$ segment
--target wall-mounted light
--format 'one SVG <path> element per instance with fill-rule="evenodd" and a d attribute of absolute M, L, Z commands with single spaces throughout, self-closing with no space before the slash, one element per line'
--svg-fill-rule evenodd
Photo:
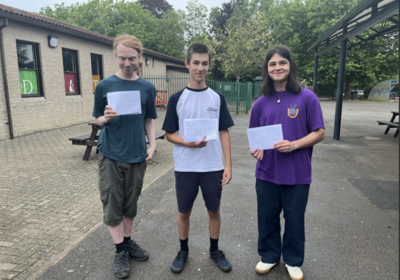
<path fill-rule="evenodd" d="M 49 47 L 56 48 L 58 45 L 58 37 L 53 35 L 48 35 L 48 43 Z"/>
<path fill-rule="evenodd" d="M 145 62 L 146 66 L 149 66 L 150 64 L 150 59 L 147 59 L 146 57 Z"/>

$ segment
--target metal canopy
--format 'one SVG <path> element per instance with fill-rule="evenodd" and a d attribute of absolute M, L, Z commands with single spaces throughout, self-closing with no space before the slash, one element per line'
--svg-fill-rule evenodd
<path fill-rule="evenodd" d="M 318 62 L 319 56 L 323 55 L 327 56 L 326 53 L 334 49 L 339 50 L 328 56 L 339 55 L 340 59 L 339 63 L 336 102 L 334 131 L 333 140 L 340 140 L 340 135 L 343 95 L 345 72 L 347 50 L 362 43 L 390 33 L 398 33 L 399 17 L 398 18 L 399 8 L 399 4 L 398 0 L 363 0 L 331 28 L 316 42 L 307 51 L 315 51 L 315 55 L 313 87 L 315 94 L 317 89 L 318 67 Z M 369 29 L 375 32 L 366 38 L 357 35 Z M 356 36 L 356 40 L 352 40 L 351 44 L 348 45 L 349 39 Z M 373 27 L 381 22 L 378 30 Z"/>
<path fill-rule="evenodd" d="M 398 18 L 399 8 L 399 0 L 364 0 L 355 7 L 315 42 L 307 51 L 315 51 L 315 56 L 321 56 L 334 49 L 339 49 L 338 47 L 343 40 L 355 37 L 360 41 L 348 46 L 349 49 L 359 44 L 391 32 L 397 32 L 399 22 Z M 376 33 L 367 38 L 362 38 L 357 35 L 369 29 L 373 30 Z M 386 21 L 379 30 L 372 28 L 383 21 Z"/>

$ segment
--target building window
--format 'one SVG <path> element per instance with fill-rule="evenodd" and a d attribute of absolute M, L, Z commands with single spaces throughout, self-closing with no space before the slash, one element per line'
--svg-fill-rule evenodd
<path fill-rule="evenodd" d="M 23 97 L 27 97 L 42 96 L 41 73 L 40 69 L 39 50 L 39 45 L 35 43 L 25 42 L 21 41 L 17 41 L 17 51 L 20 85 L 21 93 Z"/>
<path fill-rule="evenodd" d="M 62 49 L 63 60 L 64 76 L 65 88 L 65 92 L 68 94 L 79 94 L 79 77 L 78 68 L 77 51 L 66 49 Z"/>
<path fill-rule="evenodd" d="M 92 75 L 93 93 L 95 90 L 95 88 L 99 81 L 103 79 L 102 62 L 102 57 L 101 55 L 91 54 Z"/>

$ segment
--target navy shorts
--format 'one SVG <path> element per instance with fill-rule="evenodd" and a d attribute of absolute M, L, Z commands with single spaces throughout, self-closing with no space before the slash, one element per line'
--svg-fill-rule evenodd
<path fill-rule="evenodd" d="M 178 205 L 178 210 L 181 214 L 190 211 L 197 196 L 200 185 L 205 204 L 207 209 L 211 212 L 217 212 L 220 207 L 220 203 L 222 192 L 222 184 L 223 170 L 219 171 L 207 172 L 181 172 L 175 171 L 176 184 L 175 185 L 176 189 L 176 193 Z"/>

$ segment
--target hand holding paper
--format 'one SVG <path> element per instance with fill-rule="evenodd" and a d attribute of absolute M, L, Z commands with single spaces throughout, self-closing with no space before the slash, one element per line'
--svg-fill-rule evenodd
<path fill-rule="evenodd" d="M 262 150 L 272 149 L 274 144 L 278 142 L 283 140 L 283 135 L 281 123 L 276 125 L 273 125 L 254 128 L 249 128 L 247 131 L 250 149 L 250 151 L 254 151 L 255 149 Z"/>
<path fill-rule="evenodd" d="M 200 141 L 192 142 L 185 142 L 185 145 L 189 148 L 202 148 L 206 146 L 207 146 L 207 142 L 205 141 L 206 137 L 207 136 L 203 136 L 203 137 Z"/>
<path fill-rule="evenodd" d="M 113 110 L 111 106 L 107 105 L 106 106 L 104 113 L 104 116 L 108 124 L 109 121 L 110 123 L 110 120 L 119 116 L 118 113 Z"/>
<path fill-rule="evenodd" d="M 111 92 L 107 93 L 108 105 L 112 107 L 114 111 L 118 113 L 118 115 L 141 114 L 141 106 L 140 91 L 121 91 L 119 92 Z"/>
<path fill-rule="evenodd" d="M 217 119 L 184 119 L 184 142 L 195 142 L 199 141 L 206 135 L 205 141 L 210 141 L 217 140 L 218 126 Z"/>
<path fill-rule="evenodd" d="M 263 159 L 263 155 L 264 151 L 263 150 L 259 150 L 257 147 L 255 150 L 251 151 L 251 155 L 258 160 L 262 160 Z M 248 149 L 250 149 L 250 146 L 248 146 Z"/>

